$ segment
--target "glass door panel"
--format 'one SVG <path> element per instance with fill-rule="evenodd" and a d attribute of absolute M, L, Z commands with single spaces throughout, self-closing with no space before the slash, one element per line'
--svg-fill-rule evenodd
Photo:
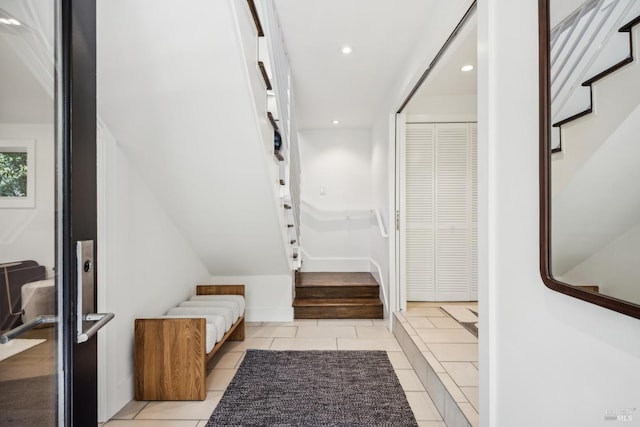
<path fill-rule="evenodd" d="M 0 337 L 0 377 L 0 426 L 52 426 L 57 425 L 62 394 L 58 393 L 61 353 L 58 325 L 58 289 L 56 253 L 56 178 L 57 164 L 55 55 L 56 1 L 0 0 Z"/>

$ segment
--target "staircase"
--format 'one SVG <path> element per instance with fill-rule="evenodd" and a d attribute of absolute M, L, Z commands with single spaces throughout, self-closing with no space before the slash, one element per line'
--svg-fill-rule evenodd
<path fill-rule="evenodd" d="M 379 297 L 379 285 L 371 274 L 366 272 L 346 273 L 318 272 L 308 272 L 304 273 L 296 273 L 296 296 L 293 303 L 295 319 L 383 319 L 383 305 Z"/>
<path fill-rule="evenodd" d="M 588 0 L 559 24 L 551 30 L 551 110 L 553 126 L 552 137 L 552 153 L 561 152 L 564 137 L 560 128 L 594 111 L 594 95 L 593 84 L 617 70 L 634 61 L 634 36 L 631 29 L 639 23 L 640 3 L 635 0 Z"/>

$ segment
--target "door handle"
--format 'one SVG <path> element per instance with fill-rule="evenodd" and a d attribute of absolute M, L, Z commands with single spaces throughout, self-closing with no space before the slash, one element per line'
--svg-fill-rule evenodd
<path fill-rule="evenodd" d="M 0 344 L 5 344 L 19 336 L 36 327 L 42 324 L 51 324 L 57 322 L 57 316 L 53 315 L 39 315 L 28 322 L 21 325 L 6 332 L 0 336 Z"/>
<path fill-rule="evenodd" d="M 77 302 L 76 306 L 77 310 L 76 339 L 76 343 L 83 343 L 87 341 L 111 320 L 114 318 L 114 313 L 95 313 L 95 282 L 94 259 L 94 240 L 88 240 L 86 241 L 78 241 L 76 245 L 77 273 Z M 86 323 L 92 323 L 96 322 L 85 330 Z"/>
<path fill-rule="evenodd" d="M 115 317 L 114 313 L 91 313 L 83 317 L 83 321 L 88 322 L 97 322 L 88 329 L 77 334 L 76 341 L 78 343 L 83 343 L 87 341 L 99 331 L 103 327 L 110 321 Z"/>
<path fill-rule="evenodd" d="M 57 323 L 57 316 L 53 315 L 39 315 L 28 322 L 10 330 L 1 335 L 0 336 L 0 344 L 5 344 L 16 338 L 40 325 Z M 87 322 L 97 322 L 85 331 L 83 331 L 77 335 L 76 340 L 77 343 L 82 343 L 87 341 L 112 319 L 115 317 L 114 313 L 95 313 L 84 316 L 83 320 Z"/>

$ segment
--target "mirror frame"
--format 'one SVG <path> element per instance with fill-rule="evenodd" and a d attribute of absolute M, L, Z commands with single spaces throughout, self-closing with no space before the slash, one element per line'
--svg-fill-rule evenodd
<path fill-rule="evenodd" d="M 549 0 L 539 0 L 539 126 L 539 157 L 540 213 L 540 271 L 542 280 L 547 287 L 553 290 L 590 303 L 636 318 L 640 318 L 640 305 L 624 300 L 590 291 L 556 280 L 551 274 L 551 229 L 552 225 L 551 212 L 551 121 L 550 94 L 550 13 Z"/>

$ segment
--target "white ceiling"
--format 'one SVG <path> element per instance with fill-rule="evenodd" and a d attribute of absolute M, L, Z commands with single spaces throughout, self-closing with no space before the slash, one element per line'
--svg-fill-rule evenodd
<path fill-rule="evenodd" d="M 406 113 L 422 113 L 424 108 L 429 104 L 429 98 L 462 95 L 475 96 L 477 92 L 477 29 L 476 16 L 474 13 L 460 30 L 406 107 Z M 474 65 L 473 70 L 466 72 L 461 71 L 462 65 Z M 461 106 L 460 114 L 468 112 L 465 106 Z M 455 111 L 445 111 L 450 114 Z M 430 109 L 430 113 L 435 112 Z"/>
<path fill-rule="evenodd" d="M 425 24 L 430 13 L 436 13 L 439 1 L 435 0 L 334 0 L 314 1 L 274 0 L 279 17 L 290 60 L 296 97 L 296 109 L 299 129 L 332 128 L 332 120 L 340 120 L 339 126 L 346 128 L 371 128 L 378 109 L 420 39 L 429 31 Z M 412 103 L 414 107 L 420 103 L 419 97 L 476 94 L 476 71 L 464 74 L 459 69 L 465 63 L 476 65 L 477 30 L 475 22 L 470 22 L 429 77 Z M 554 24 L 580 6 L 585 0 L 552 0 L 551 15 Z M 353 47 L 353 54 L 346 56 L 340 52 L 345 43 Z"/>
<path fill-rule="evenodd" d="M 438 0 L 334 0 L 312 1 L 274 0 L 289 54 L 293 77 L 298 125 L 299 129 L 308 129 L 332 127 L 332 120 L 339 120 L 342 128 L 367 128 L 372 126 L 375 116 L 401 69 L 414 49 L 418 40 L 428 31 L 424 24 L 429 14 L 437 5 Z M 345 43 L 353 47 L 353 53 L 347 56 L 340 52 Z"/>

